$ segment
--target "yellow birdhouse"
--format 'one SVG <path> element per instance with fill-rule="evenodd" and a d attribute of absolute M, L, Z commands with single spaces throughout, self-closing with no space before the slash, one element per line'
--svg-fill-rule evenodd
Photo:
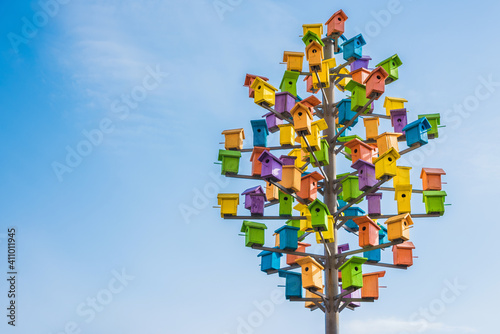
<path fill-rule="evenodd" d="M 410 179 L 410 171 L 413 167 L 397 166 L 397 174 L 393 179 L 393 186 L 395 187 L 399 185 L 409 185 L 411 184 Z"/>
<path fill-rule="evenodd" d="M 307 45 L 306 50 L 306 59 L 308 60 L 311 73 L 315 71 L 315 70 L 320 71 L 322 66 L 322 61 L 324 57 L 323 51 L 323 47 L 317 42 L 313 41 Z"/>
<path fill-rule="evenodd" d="M 380 122 L 378 117 L 371 117 L 369 118 L 364 118 L 363 121 L 366 131 L 366 139 L 374 139 L 374 138 L 378 137 L 378 130 Z"/>
<path fill-rule="evenodd" d="M 241 150 L 243 147 L 243 141 L 245 138 L 244 131 L 243 127 L 239 129 L 226 130 L 221 133 L 225 136 L 225 149 L 228 150 Z"/>
<path fill-rule="evenodd" d="M 413 221 L 409 213 L 406 213 L 387 219 L 385 223 L 387 226 L 388 240 L 392 241 L 402 239 L 406 241 L 410 240 L 410 235 L 409 228 L 413 225 Z"/>
<path fill-rule="evenodd" d="M 399 151 L 398 140 L 398 136 L 399 138 L 402 134 L 400 133 L 395 133 L 385 132 L 374 138 L 377 140 L 377 146 L 379 151 L 379 155 L 384 153 L 391 148 L 393 148 L 397 151 Z"/>
<path fill-rule="evenodd" d="M 399 109 L 403 109 L 405 108 L 404 103 L 409 101 L 403 98 L 389 97 L 386 96 L 385 98 L 383 107 L 386 109 L 386 114 L 387 116 L 391 116 L 390 111 L 393 110 Z"/>
<path fill-rule="evenodd" d="M 323 24 L 319 23 L 315 24 L 305 24 L 301 27 L 303 27 L 303 33 L 304 37 L 306 35 L 308 31 L 310 31 L 315 34 L 316 34 L 320 39 L 323 34 Z"/>
<path fill-rule="evenodd" d="M 295 162 L 295 166 L 301 169 L 306 163 L 306 157 L 307 159 L 308 155 L 306 155 L 302 149 L 301 149 L 295 148 L 297 149 L 294 149 L 287 154 L 290 156 L 294 156 L 296 157 Z M 307 166 L 303 171 L 303 172 L 307 170 L 309 168 Z"/>
<path fill-rule="evenodd" d="M 293 124 L 281 124 L 279 125 L 278 125 L 280 133 L 280 145 L 283 146 L 293 146 L 294 144 L 294 139 L 296 134 L 294 129 Z"/>
<path fill-rule="evenodd" d="M 306 107 L 301 103 L 299 102 L 291 109 L 290 114 L 292 115 L 294 123 L 294 128 L 297 134 L 301 134 L 310 135 L 311 133 L 311 123 L 313 119 L 312 112 L 311 114 L 310 108 Z"/>
<path fill-rule="evenodd" d="M 256 77 L 251 86 L 252 89 L 254 89 L 254 102 L 257 104 L 264 104 L 270 107 L 274 106 L 275 102 L 275 95 L 278 90 L 273 86 L 267 82 L 258 77 Z"/>
<path fill-rule="evenodd" d="M 395 188 L 395 199 L 397 202 L 397 206 L 398 214 L 409 213 L 411 213 L 411 205 L 412 185 L 410 184 L 407 184 L 403 185 L 396 185 Z"/>
<path fill-rule="evenodd" d="M 311 215 L 307 205 L 300 203 L 295 206 L 294 205 L 294 209 L 300 212 L 300 216 L 304 216 L 307 218 L 304 220 L 300 220 L 300 231 L 301 231 L 305 232 L 313 229 Z"/>
<path fill-rule="evenodd" d="M 329 127 L 324 119 L 320 119 L 311 123 L 311 134 L 306 136 L 306 138 L 313 151 L 318 151 L 322 148 L 320 147 L 321 141 L 321 131 L 325 130 Z M 303 137 L 297 137 L 300 141 L 302 149 L 306 152 L 308 152 L 308 148 Z"/>
<path fill-rule="evenodd" d="M 266 186 L 266 197 L 269 202 L 278 201 L 279 201 L 279 191 L 278 187 L 277 187 L 271 183 L 267 183 Z"/>
<path fill-rule="evenodd" d="M 303 67 L 303 59 L 305 54 L 302 52 L 297 52 L 285 51 L 283 57 L 283 62 L 287 62 L 287 71 L 297 71 L 301 72 Z"/>
<path fill-rule="evenodd" d="M 312 77 L 313 87 L 315 89 L 320 89 L 321 87 L 326 88 L 330 87 L 330 69 L 335 68 L 336 66 L 336 62 L 335 58 L 330 58 L 332 59 L 327 59 L 322 61 L 321 71 L 318 71 L 318 75 L 316 77 L 316 73 L 312 73 Z M 318 83 L 318 76 L 320 81 Z"/>
<path fill-rule="evenodd" d="M 375 173 L 376 179 L 380 180 L 384 176 L 388 176 L 392 177 L 397 175 L 397 168 L 396 161 L 400 158 L 400 154 L 393 148 L 390 148 L 389 150 L 382 154 L 374 161 L 375 169 Z"/>
<path fill-rule="evenodd" d="M 334 81 L 336 82 L 336 86 L 339 90 L 343 92 L 345 91 L 345 87 L 352 79 L 349 75 L 350 73 L 348 69 L 344 67 L 339 72 L 339 74 L 334 77 Z M 341 77 L 342 75 L 342 79 Z"/>
<path fill-rule="evenodd" d="M 324 267 L 310 256 L 308 256 L 296 260 L 296 263 L 300 265 L 302 269 L 302 286 L 306 289 L 310 288 L 312 289 L 319 290 L 323 288 L 322 272 L 324 269 Z"/>
<path fill-rule="evenodd" d="M 334 218 L 331 214 L 327 217 L 328 219 L 328 230 L 324 231 L 322 231 L 323 238 L 324 238 L 326 243 L 333 243 L 335 239 L 334 236 Z M 316 240 L 318 244 L 322 243 L 321 235 L 317 231 L 316 233 Z"/>
<path fill-rule="evenodd" d="M 225 215 L 229 215 L 236 216 L 237 214 L 237 207 L 239 204 L 239 194 L 235 194 L 234 193 L 230 194 L 218 194 L 217 199 L 218 197 L 218 203 L 221 207 L 221 215 L 222 219 Z"/>
<path fill-rule="evenodd" d="M 321 301 L 320 297 L 317 295 L 308 290 L 306 290 L 306 298 L 318 298 L 318 301 Z M 316 306 L 317 305 L 313 302 L 305 302 L 305 307 L 308 308 L 312 308 Z M 324 290 L 324 285 L 323 288 L 318 291 L 318 293 L 319 291 L 322 295 Z"/>

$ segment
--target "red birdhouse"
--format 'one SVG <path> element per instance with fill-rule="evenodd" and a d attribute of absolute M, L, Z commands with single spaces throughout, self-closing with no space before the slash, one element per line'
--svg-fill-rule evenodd
<path fill-rule="evenodd" d="M 318 182 L 324 179 L 322 175 L 317 172 L 313 172 L 306 175 L 301 178 L 301 185 L 300 190 L 297 194 L 297 196 L 305 200 L 313 202 L 317 197 Z"/>
<path fill-rule="evenodd" d="M 359 246 L 363 248 L 366 247 L 379 245 L 379 231 L 381 227 L 377 225 L 374 221 L 367 216 L 363 216 L 352 219 L 359 227 Z"/>
<path fill-rule="evenodd" d="M 365 80 L 364 83 L 366 86 L 366 97 L 370 99 L 372 98 L 379 99 L 385 91 L 385 81 L 388 76 L 388 74 L 383 67 L 378 67 L 371 72 Z"/>
<path fill-rule="evenodd" d="M 371 146 L 356 138 L 355 138 L 345 144 L 345 147 L 349 148 L 351 151 L 352 164 L 353 163 L 360 159 L 365 161 L 370 162 L 372 161 L 373 153 L 374 148 Z"/>
<path fill-rule="evenodd" d="M 413 249 L 415 249 L 415 247 L 413 243 L 408 241 L 405 242 L 397 245 L 394 245 L 392 249 L 393 253 L 393 260 L 395 265 L 401 265 L 408 266 L 408 267 L 413 265 Z"/>
<path fill-rule="evenodd" d="M 262 164 L 258 159 L 258 158 L 262 153 L 262 152 L 266 150 L 269 151 L 269 148 L 261 147 L 257 147 L 257 146 L 253 148 L 253 149 L 250 160 L 252 163 L 252 176 L 260 176 L 261 174 Z"/>
<path fill-rule="evenodd" d="M 337 35 L 341 35 L 344 33 L 345 29 L 345 22 L 348 18 L 346 14 L 342 11 L 344 10 L 340 10 L 336 12 L 335 12 L 326 23 L 327 27 L 327 36 L 331 36 L 335 34 Z"/>
<path fill-rule="evenodd" d="M 386 272 L 384 271 L 380 271 L 382 272 L 372 272 L 374 273 L 363 274 L 363 286 L 361 290 L 361 297 L 364 298 L 372 298 L 376 300 L 379 298 L 379 278 L 384 277 Z"/>
<path fill-rule="evenodd" d="M 422 168 L 421 174 L 420 177 L 422 180 L 423 185 L 423 189 L 424 191 L 433 190 L 438 190 L 438 191 L 442 190 L 442 186 L 441 175 L 446 175 L 446 173 L 443 169 L 435 168 Z"/>

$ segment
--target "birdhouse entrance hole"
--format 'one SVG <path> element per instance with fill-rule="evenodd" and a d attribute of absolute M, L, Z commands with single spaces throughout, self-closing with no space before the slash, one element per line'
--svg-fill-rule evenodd
<path fill-rule="evenodd" d="M 362 229 L 363 231 L 367 231 L 365 230 L 368 228 L 364 227 Z"/>
<path fill-rule="evenodd" d="M 354 153 L 357 153 L 359 151 L 356 149 L 355 148 Z"/>
<path fill-rule="evenodd" d="M 260 133 L 261 131 L 261 129 L 256 129 L 258 130 L 256 131 Z"/>
<path fill-rule="evenodd" d="M 402 194 L 402 197 L 405 198 L 406 196 L 406 194 Z"/>
<path fill-rule="evenodd" d="M 316 208 L 315 210 L 318 214 L 320 212 L 320 208 Z"/>
<path fill-rule="evenodd" d="M 265 162 L 268 163 L 271 161 L 268 159 L 267 158 Z"/>
<path fill-rule="evenodd" d="M 390 162 L 392 162 L 392 158 L 389 157 L 388 160 Z"/>
<path fill-rule="evenodd" d="M 301 112 L 299 112 L 298 115 L 301 116 L 304 114 Z"/>
<path fill-rule="evenodd" d="M 309 271 L 309 267 L 305 267 L 305 269 L 304 269 L 306 272 Z"/>
<path fill-rule="evenodd" d="M 354 271 L 358 271 L 359 270 L 358 267 L 353 268 L 356 270 Z"/>

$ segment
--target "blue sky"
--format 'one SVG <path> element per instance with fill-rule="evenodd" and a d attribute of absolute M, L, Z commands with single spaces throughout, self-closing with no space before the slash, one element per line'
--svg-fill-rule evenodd
<path fill-rule="evenodd" d="M 355 333 L 468 333 L 494 332 L 497 327 L 492 311 L 500 294 L 494 285 L 500 272 L 490 257 L 500 229 L 492 219 L 498 196 L 498 147 L 500 118 L 497 112 L 500 89 L 500 69 L 494 57 L 498 52 L 498 1 L 481 1 L 481 6 L 455 1 L 311 1 L 213 0 L 181 1 L 44 0 L 1 3 L 0 40 L 0 151 L 3 155 L 0 173 L 0 258 L 5 258 L 7 227 L 18 228 L 18 329 L 7 325 L 4 314 L 0 326 L 4 333 L 171 333 L 203 331 L 208 334 L 275 333 L 280 330 L 323 331 L 323 314 L 309 312 L 300 305 L 283 301 L 282 279 L 259 272 L 258 252 L 245 248 L 239 233 L 240 221 L 222 221 L 215 206 L 217 192 L 240 192 L 256 183 L 246 180 L 222 179 L 216 161 L 222 130 L 243 127 L 248 135 L 244 146 L 251 146 L 250 119 L 259 119 L 264 111 L 252 103 L 242 85 L 246 73 L 265 75 L 277 87 L 283 74 L 282 55 L 284 50 L 302 51 L 301 24 L 324 22 L 341 7 L 347 14 L 346 35 L 350 37 L 362 32 L 368 43 L 363 51 L 378 62 L 397 52 L 401 58 L 400 80 L 387 87 L 387 95 L 407 98 L 411 121 L 419 114 L 441 112 L 443 126 L 440 139 L 404 157 L 413 168 L 411 178 L 415 188 L 420 188 L 420 167 L 440 167 L 446 170 L 447 212 L 441 219 L 418 219 L 411 235 L 419 258 L 410 270 L 402 272 L 387 271 L 379 301 L 341 314 L 343 332 Z M 5 310 L 7 285 L 3 278 L 0 284 L 1 306 Z M 396 210 L 389 192 L 383 202 L 384 211 Z M 415 195 L 412 203 L 416 214 L 424 211 L 422 200 Z M 357 249 L 354 238 L 341 232 L 339 238 Z M 339 162 L 339 172 L 348 170 L 347 161 Z M 270 230 L 280 227 L 278 222 L 269 222 Z M 384 261 L 391 261 L 391 252 L 385 251 Z M 241 172 L 250 172 L 246 161 Z M 310 251 L 323 251 L 316 244 Z M 7 263 L 0 263 L 4 276 Z M 382 111 L 381 100 L 375 110 Z M 190 209 L 188 217 L 180 212 Z"/>

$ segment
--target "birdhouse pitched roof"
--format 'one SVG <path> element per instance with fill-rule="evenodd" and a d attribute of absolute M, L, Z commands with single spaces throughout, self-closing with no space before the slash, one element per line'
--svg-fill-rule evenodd
<path fill-rule="evenodd" d="M 366 42 L 362 34 L 358 34 L 358 35 L 352 38 L 345 41 L 341 46 L 344 46 L 351 43 L 355 42 L 357 39 L 360 42 L 361 46 L 366 45 Z"/>
<path fill-rule="evenodd" d="M 326 130 L 328 127 L 327 123 L 326 122 L 324 118 L 320 119 L 311 123 L 312 126 L 317 126 L 320 131 Z"/>
<path fill-rule="evenodd" d="M 257 186 L 248 189 L 243 192 L 242 195 L 253 194 L 265 194 L 261 186 Z"/>
<path fill-rule="evenodd" d="M 282 164 L 281 160 L 269 152 L 270 151 L 265 150 L 267 151 L 263 151 L 261 155 L 259 156 L 258 160 L 262 162 L 264 160 L 267 158 L 270 158 L 274 160 L 280 164 Z"/>
<path fill-rule="evenodd" d="M 408 223 L 409 226 L 413 225 L 413 221 L 410 214 L 408 213 L 404 214 L 403 214 L 392 217 L 388 219 L 384 222 L 384 224 L 389 225 L 389 224 L 401 222 L 401 221 L 406 219 Z"/>
<path fill-rule="evenodd" d="M 273 232 L 278 233 L 282 231 L 283 230 L 293 230 L 298 231 L 301 229 L 298 227 L 296 227 L 288 225 L 284 225 Z"/>
<path fill-rule="evenodd" d="M 288 62 L 288 58 L 291 57 L 304 57 L 305 54 L 302 52 L 284 51 L 283 60 L 283 62 Z"/>
<path fill-rule="evenodd" d="M 384 102 L 383 107 L 386 108 L 388 104 L 388 103 L 397 102 L 403 102 L 405 103 L 409 101 L 403 98 L 391 97 L 386 96 Z"/>
<path fill-rule="evenodd" d="M 375 272 L 363 274 L 364 278 L 365 277 L 373 276 L 384 277 L 386 273 L 386 271 L 381 271 L 379 272 Z"/>
<path fill-rule="evenodd" d="M 305 111 L 308 117 L 312 120 L 313 118 L 310 108 L 308 108 L 301 103 L 302 102 L 297 102 L 294 107 L 290 110 L 290 114 L 292 115 L 292 118 L 296 112 L 301 111 Z"/>
<path fill-rule="evenodd" d="M 243 139 L 245 139 L 244 130 L 243 128 L 240 128 L 238 129 L 224 130 L 221 134 L 225 135 L 232 134 L 239 134 L 241 133 Z"/>
<path fill-rule="evenodd" d="M 358 225 L 365 223 L 368 223 L 372 225 L 378 230 L 382 229 L 378 226 L 379 225 L 372 220 L 372 219 L 367 216 L 361 216 L 353 219 L 354 222 Z"/>
<path fill-rule="evenodd" d="M 357 264 L 361 265 L 365 263 L 368 259 L 363 257 L 353 256 L 340 267 L 339 270 L 341 271 L 346 267 L 350 265 L 354 265 Z"/>
<path fill-rule="evenodd" d="M 296 260 L 295 262 L 301 266 L 304 265 L 312 264 L 318 267 L 322 270 L 325 268 L 318 262 L 313 258 L 309 256 L 305 257 L 302 257 Z"/>
<path fill-rule="evenodd" d="M 268 136 L 269 132 L 266 121 L 267 120 L 261 119 L 257 120 L 250 120 L 252 128 L 255 129 L 261 128 L 262 129 L 266 132 L 266 136 L 267 134 Z"/>
<path fill-rule="evenodd" d="M 251 158 L 250 156 L 250 161 L 253 161 L 255 156 L 256 155 L 257 155 L 257 159 L 262 153 L 262 152 L 266 150 L 269 151 L 269 148 L 263 147 L 255 146 L 252 151 Z"/>
<path fill-rule="evenodd" d="M 370 150 L 374 150 L 375 149 L 371 146 L 356 138 L 354 138 L 346 143 L 345 146 L 348 148 L 353 149 L 356 147 L 360 146 L 365 147 L 365 148 Z"/>
<path fill-rule="evenodd" d="M 351 92 L 356 88 L 366 88 L 366 86 L 354 80 L 351 80 L 345 87 L 345 89 Z"/>
<path fill-rule="evenodd" d="M 219 150 L 218 161 L 222 161 L 222 158 L 225 157 L 232 157 L 239 158 L 241 157 L 241 153 L 240 151 L 230 150 Z"/>
<path fill-rule="evenodd" d="M 278 89 L 277 89 L 273 86 L 259 77 L 256 77 L 252 84 L 250 88 L 257 90 L 259 85 L 262 85 L 266 87 L 275 91 L 278 91 Z"/>
<path fill-rule="evenodd" d="M 306 98 L 299 102 L 302 103 L 304 106 L 309 107 L 314 107 L 322 103 L 321 102 L 321 101 L 313 95 L 310 96 Z"/>
<path fill-rule="evenodd" d="M 392 61 L 394 61 L 395 65 L 395 67 L 399 67 L 403 64 L 401 60 L 397 54 L 394 55 L 384 60 L 375 66 L 378 66 L 376 67 L 382 66 Z"/>
<path fill-rule="evenodd" d="M 284 277 L 282 278 L 289 276 L 293 276 L 300 277 L 301 275 L 301 273 L 289 271 L 290 270 L 278 270 L 278 273 L 279 277 Z"/>
<path fill-rule="evenodd" d="M 274 255 L 278 257 L 278 258 L 283 256 L 283 254 L 282 253 L 267 251 L 263 251 L 256 256 L 260 257 L 273 254 Z"/>
<path fill-rule="evenodd" d="M 244 87 L 250 87 L 251 83 L 257 77 L 258 77 L 265 81 L 269 81 L 269 79 L 265 77 L 261 76 L 254 75 L 250 74 L 246 74 L 244 85 Z"/>
<path fill-rule="evenodd" d="M 337 249 L 338 247 L 338 251 L 339 253 L 347 251 L 350 249 L 348 242 L 347 244 L 343 244 L 338 246 Z"/>
<path fill-rule="evenodd" d="M 394 147 L 391 147 L 391 148 L 382 154 L 374 161 L 375 163 L 380 160 L 384 158 L 389 155 L 395 157 L 393 158 L 398 159 L 401 157 L 399 153 L 399 152 L 396 151 Z"/>
<path fill-rule="evenodd" d="M 301 40 L 308 46 L 315 42 L 322 47 L 326 46 L 325 45 L 319 36 L 311 31 L 308 31 Z"/>
<path fill-rule="evenodd" d="M 425 197 L 440 197 L 447 196 L 447 193 L 444 191 L 436 191 L 432 190 L 430 191 L 423 191 L 424 198 Z"/>
<path fill-rule="evenodd" d="M 239 194 L 231 193 L 229 194 L 218 194 L 217 199 L 218 197 L 219 204 L 220 206 L 221 201 L 225 199 L 233 200 L 236 199 L 238 204 L 239 204 Z"/>
<path fill-rule="evenodd" d="M 421 173 L 420 178 L 423 178 L 424 174 L 431 175 L 446 175 L 446 173 L 443 169 L 437 168 L 422 168 L 422 169 Z"/>
<path fill-rule="evenodd" d="M 318 206 L 325 210 L 326 214 L 329 215 L 330 215 L 330 212 L 327 206 L 327 205 L 320 201 L 321 200 L 315 199 L 308 207 L 311 212 L 315 207 L 317 207 Z"/>
<path fill-rule="evenodd" d="M 376 139 L 376 140 L 383 137 L 398 137 L 402 136 L 402 133 L 397 133 L 385 132 L 381 134 L 374 138 Z"/>
<path fill-rule="evenodd" d="M 373 168 L 375 167 L 374 164 L 371 163 L 361 159 L 358 159 L 356 162 L 351 165 L 351 168 L 356 169 L 358 170 L 364 166 L 368 166 Z"/>
<path fill-rule="evenodd" d="M 315 181 L 319 181 L 324 179 L 324 177 L 319 173 L 315 171 L 311 173 L 309 173 L 307 174 L 302 176 L 301 179 L 305 179 L 310 178 L 314 179 Z"/>
<path fill-rule="evenodd" d="M 414 249 L 416 248 L 412 242 L 408 241 L 402 243 L 401 244 L 395 245 L 392 247 L 403 249 Z"/>
<path fill-rule="evenodd" d="M 384 68 L 379 66 L 370 73 L 363 83 L 365 84 L 375 75 L 380 75 L 382 80 L 388 77 L 388 73 L 387 72 Z"/>
<path fill-rule="evenodd" d="M 438 123 L 439 126 L 440 122 L 440 114 L 438 113 L 433 113 L 435 114 L 430 114 L 418 115 L 418 118 L 422 118 L 424 117 L 428 119 L 428 120 L 432 120 L 436 119 Z"/>
<path fill-rule="evenodd" d="M 341 19 L 345 21 L 346 19 L 347 21 L 348 17 L 344 12 L 343 10 L 340 10 L 336 12 L 326 21 L 327 26 L 334 18 L 341 17 Z"/>
<path fill-rule="evenodd" d="M 419 119 L 408 124 L 401 130 L 406 131 L 407 131 L 415 127 L 417 127 L 421 125 L 422 124 L 426 132 L 430 130 L 432 127 L 430 123 L 427 119 L 428 118 L 424 117 Z"/>
<path fill-rule="evenodd" d="M 254 222 L 250 221 L 243 221 L 243 222 L 240 233 L 241 232 L 245 232 L 247 227 L 259 229 L 265 230 L 267 227 L 265 224 L 261 223 Z"/>

